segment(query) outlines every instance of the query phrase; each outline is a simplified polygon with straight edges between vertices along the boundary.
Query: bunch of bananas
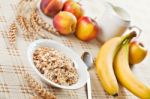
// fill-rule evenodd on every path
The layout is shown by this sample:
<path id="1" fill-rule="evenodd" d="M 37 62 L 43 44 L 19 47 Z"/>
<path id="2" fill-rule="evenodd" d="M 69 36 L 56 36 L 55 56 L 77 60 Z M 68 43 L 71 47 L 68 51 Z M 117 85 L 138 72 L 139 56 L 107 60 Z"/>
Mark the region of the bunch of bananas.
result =
<path id="1" fill-rule="evenodd" d="M 111 95 L 116 96 L 118 95 L 119 89 L 118 82 L 124 87 L 126 88 L 135 95 L 143 99 L 150 99 L 150 89 L 137 79 L 132 72 L 129 65 L 129 44 L 132 38 L 135 37 L 136 37 L 136 31 L 135 33 L 134 31 L 130 33 L 121 37 L 115 37 L 107 41 L 101 48 L 96 59 L 96 67 L 97 73 L 103 87 L 107 93 Z"/>

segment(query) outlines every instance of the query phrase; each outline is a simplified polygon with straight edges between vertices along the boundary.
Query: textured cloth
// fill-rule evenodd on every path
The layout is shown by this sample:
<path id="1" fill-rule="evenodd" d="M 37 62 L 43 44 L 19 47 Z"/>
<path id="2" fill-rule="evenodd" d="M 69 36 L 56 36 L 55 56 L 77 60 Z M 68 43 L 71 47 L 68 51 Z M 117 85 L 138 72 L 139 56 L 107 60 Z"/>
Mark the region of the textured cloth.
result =
<path id="1" fill-rule="evenodd" d="M 15 19 L 15 15 L 17 7 L 16 5 L 17 5 L 18 0 L 0 0 L 0 99 L 32 99 L 34 93 L 27 84 L 24 80 L 22 75 L 21 72 L 25 70 L 29 72 L 39 81 L 41 81 L 39 79 L 29 64 L 27 60 L 26 52 L 28 47 L 31 42 L 30 40 L 25 40 L 24 37 L 21 33 L 23 31 L 19 31 L 17 35 L 17 47 L 16 49 L 12 49 L 9 44 L 8 40 L 8 36 L 7 32 L 10 25 Z M 138 2 L 135 0 L 108 0 L 111 2 L 118 5 L 124 7 L 131 14 L 132 18 L 132 23 L 133 25 L 137 25 L 143 29 L 142 37 L 140 37 L 140 38 L 150 48 L 150 44 L 148 44 L 150 41 L 149 36 L 150 38 L 150 12 L 149 14 L 150 9 L 149 4 L 150 6 L 150 1 L 148 0 L 138 0 Z M 51 35 L 51 39 L 61 43 L 68 47 L 72 49 L 80 55 L 85 51 L 89 51 L 93 56 L 95 58 L 98 51 L 100 47 L 100 43 L 99 43 L 95 40 L 88 43 L 83 42 L 71 35 L 66 37 L 60 36 L 62 37 Z M 86 94 L 85 87 L 82 88 L 77 90 L 62 90 L 54 88 L 47 87 L 47 89 L 54 92 L 58 99 L 85 99 L 87 98 Z M 97 76 L 95 72 L 95 68 L 93 68 L 90 72 L 92 88 L 92 95 L 93 99 L 112 99 L 114 98 L 108 95 L 107 95 L 101 86 Z M 148 55 L 146 59 L 141 63 L 133 69 L 133 71 L 139 79 L 145 83 L 150 85 L 150 72 L 149 74 L 150 66 L 149 68 L 150 60 L 150 55 Z M 118 98 L 119 99 L 136 99 L 136 97 L 129 92 L 123 88 L 121 86 Z M 95 1 L 89 0 L 89 1 L 94 3 Z M 97 3 L 101 1 L 98 0 Z"/>

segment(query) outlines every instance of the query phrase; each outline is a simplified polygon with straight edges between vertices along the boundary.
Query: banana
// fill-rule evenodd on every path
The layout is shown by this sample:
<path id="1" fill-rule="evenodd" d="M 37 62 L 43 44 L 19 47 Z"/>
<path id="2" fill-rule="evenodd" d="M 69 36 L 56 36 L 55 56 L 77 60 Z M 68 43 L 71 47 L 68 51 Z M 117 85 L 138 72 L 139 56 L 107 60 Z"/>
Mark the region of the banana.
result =
<path id="1" fill-rule="evenodd" d="M 150 99 L 150 88 L 149 88 L 146 86 L 135 77 L 132 72 L 130 68 L 128 59 L 129 55 L 128 57 L 129 51 L 129 42 L 128 42 L 124 44 L 116 55 L 114 61 L 114 71 L 118 81 L 119 81 L 121 85 L 122 85 L 130 91 L 135 95 L 143 99 Z"/>
<path id="2" fill-rule="evenodd" d="M 120 48 L 122 43 L 127 39 L 131 38 L 137 35 L 136 34 L 135 32 L 131 32 L 131 33 L 126 35 L 122 37 L 116 37 L 109 40 L 103 45 L 99 51 L 98 56 L 96 58 L 96 70 L 99 78 L 103 87 L 107 93 L 114 96 L 118 95 L 119 88 L 118 85 L 117 80 L 114 73 L 113 68 L 113 60 L 115 55 Z"/>

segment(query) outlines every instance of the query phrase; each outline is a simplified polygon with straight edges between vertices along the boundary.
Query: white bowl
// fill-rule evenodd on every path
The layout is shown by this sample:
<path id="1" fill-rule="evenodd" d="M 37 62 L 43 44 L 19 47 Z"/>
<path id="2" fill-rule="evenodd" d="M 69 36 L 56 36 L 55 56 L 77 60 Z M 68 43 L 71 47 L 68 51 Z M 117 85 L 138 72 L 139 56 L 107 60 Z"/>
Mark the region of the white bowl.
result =
<path id="1" fill-rule="evenodd" d="M 27 57 L 30 64 L 34 70 L 41 80 L 45 83 L 53 86 L 58 88 L 69 89 L 77 89 L 82 87 L 86 84 L 88 77 L 89 79 L 89 74 L 87 70 L 86 66 L 79 56 L 79 55 L 74 52 L 74 51 L 67 47 L 55 41 L 43 39 L 39 39 L 41 40 L 37 40 L 32 43 L 31 44 L 28 49 L 27 52 Z M 54 48 L 60 51 L 70 58 L 72 58 L 70 59 L 74 62 L 75 66 L 76 70 L 77 68 L 77 72 L 79 76 L 79 77 L 78 81 L 74 84 L 69 86 L 65 86 L 57 84 L 48 79 L 43 75 L 40 72 L 35 66 L 33 60 L 33 54 L 36 49 L 40 47 L 47 47 Z"/>

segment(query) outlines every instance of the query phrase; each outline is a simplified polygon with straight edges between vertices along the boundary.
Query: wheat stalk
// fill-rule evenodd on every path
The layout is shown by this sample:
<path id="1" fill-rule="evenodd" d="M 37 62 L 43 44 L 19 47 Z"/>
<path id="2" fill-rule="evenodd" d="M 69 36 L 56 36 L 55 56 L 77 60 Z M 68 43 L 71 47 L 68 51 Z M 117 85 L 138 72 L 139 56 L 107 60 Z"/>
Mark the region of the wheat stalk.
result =
<path id="1" fill-rule="evenodd" d="M 47 37 L 43 31 L 42 31 L 40 26 L 38 25 L 36 21 L 35 14 L 36 14 L 34 10 L 31 14 L 30 19 L 31 24 L 32 28 L 36 31 L 37 35 L 41 36 L 43 38 L 47 38 Z"/>
<path id="2" fill-rule="evenodd" d="M 32 90 L 34 90 L 35 93 L 40 97 L 44 99 L 56 99 L 56 96 L 52 93 L 48 91 L 40 84 L 29 74 L 28 73 L 24 73 L 24 77 L 26 80 L 29 86 Z"/>
<path id="3" fill-rule="evenodd" d="M 47 33 L 41 30 L 46 30 L 48 32 L 52 33 L 56 35 L 60 35 L 59 34 L 54 27 L 45 22 L 37 13 L 36 4 L 38 2 L 31 0 L 22 0 L 19 2 L 18 9 L 19 9 L 17 15 L 16 19 L 20 26 L 23 30 L 24 31 L 24 35 L 28 37 L 29 38 L 30 36 L 35 39 L 38 35 L 39 36 L 43 38 L 49 38 L 49 36 L 45 34 Z M 25 13 L 23 13 L 29 9 L 29 5 L 31 9 L 31 12 L 32 10 L 29 20 L 30 20 L 29 22 L 25 16 Z M 36 35 L 35 33 L 36 31 Z"/>
<path id="4" fill-rule="evenodd" d="M 35 18 L 35 14 L 36 14 L 34 10 L 31 14 L 30 19 L 31 25 L 36 32 L 39 32 L 40 30 L 40 28 L 36 22 Z"/>
<path id="5" fill-rule="evenodd" d="M 27 36 L 28 34 L 28 25 L 26 21 L 27 20 L 24 16 L 18 15 L 16 18 L 17 21 L 20 26 L 23 30 L 25 35 Z"/>
<path id="6" fill-rule="evenodd" d="M 15 46 L 16 42 L 16 37 L 17 31 L 18 31 L 15 23 L 12 23 L 10 26 L 8 34 L 8 37 L 10 45 Z"/>
<path id="7" fill-rule="evenodd" d="M 34 18 L 35 16 L 35 20 L 39 26 L 43 27 L 41 28 L 53 34 L 58 36 L 59 34 L 59 32 L 51 25 L 47 23 L 40 17 L 36 11 L 35 10 Z"/>
<path id="8" fill-rule="evenodd" d="M 32 0 L 20 0 L 18 3 L 17 7 L 18 7 L 17 11 L 17 15 L 21 15 L 25 13 L 24 12 L 25 8 L 29 5 L 27 4 L 34 1 Z"/>
<path id="9" fill-rule="evenodd" d="M 38 24 L 45 30 L 53 34 L 58 35 L 59 35 L 59 32 L 51 25 L 47 23 L 46 23 L 40 16 L 37 21 Z"/>
<path id="10" fill-rule="evenodd" d="M 37 1 L 34 2 L 34 1 L 30 3 L 31 8 L 33 12 L 33 14 L 32 14 L 35 20 L 35 23 L 36 21 L 38 25 L 43 29 L 56 35 L 60 35 L 59 34 L 53 26 L 47 23 L 38 15 L 36 7 Z"/>
<path id="11" fill-rule="evenodd" d="M 35 37 L 35 32 L 31 26 L 30 27 L 30 22 L 28 21 L 26 17 L 20 15 L 19 14 L 16 18 L 17 21 L 20 26 L 23 30 L 24 31 L 24 35 L 28 37 L 28 38 L 32 38 L 34 41 Z"/>

